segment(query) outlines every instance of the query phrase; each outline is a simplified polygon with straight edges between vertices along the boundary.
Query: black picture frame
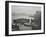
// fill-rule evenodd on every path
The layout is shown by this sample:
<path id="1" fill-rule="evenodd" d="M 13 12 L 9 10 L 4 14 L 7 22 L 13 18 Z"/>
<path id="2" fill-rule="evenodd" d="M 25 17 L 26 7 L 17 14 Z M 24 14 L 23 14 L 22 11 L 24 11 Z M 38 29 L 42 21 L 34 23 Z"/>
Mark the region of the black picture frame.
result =
<path id="1" fill-rule="evenodd" d="M 16 1 L 5 1 L 5 36 L 13 36 L 24 35 L 29 35 L 40 34 L 45 34 L 45 3 L 35 2 L 28 2 Z M 33 33 L 21 34 L 15 34 L 9 35 L 9 3 L 22 3 L 33 4 L 39 4 L 44 6 L 44 10 L 43 8 L 44 12 L 44 32 L 42 33 Z"/>

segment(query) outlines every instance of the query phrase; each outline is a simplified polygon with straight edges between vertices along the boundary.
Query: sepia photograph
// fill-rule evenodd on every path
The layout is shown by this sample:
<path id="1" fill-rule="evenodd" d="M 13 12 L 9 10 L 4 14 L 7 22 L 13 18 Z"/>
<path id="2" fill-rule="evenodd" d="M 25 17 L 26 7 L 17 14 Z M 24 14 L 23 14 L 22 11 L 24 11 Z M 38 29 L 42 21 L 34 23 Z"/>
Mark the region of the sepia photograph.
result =
<path id="1" fill-rule="evenodd" d="M 44 33 L 44 11 L 45 13 L 44 8 L 44 3 L 35 3 L 31 2 L 33 3 L 29 2 L 13 2 L 15 3 L 11 2 L 7 2 L 8 8 L 7 6 L 8 9 L 7 10 L 9 14 L 8 17 L 9 15 L 8 19 L 9 17 L 9 25 L 7 25 L 8 27 L 8 32 L 9 34 L 7 35 L 11 35 L 14 34 L 12 35 L 19 34 L 29 34 L 27 33 L 32 34 L 39 34 L 37 33 L 41 34 L 39 33 Z"/>

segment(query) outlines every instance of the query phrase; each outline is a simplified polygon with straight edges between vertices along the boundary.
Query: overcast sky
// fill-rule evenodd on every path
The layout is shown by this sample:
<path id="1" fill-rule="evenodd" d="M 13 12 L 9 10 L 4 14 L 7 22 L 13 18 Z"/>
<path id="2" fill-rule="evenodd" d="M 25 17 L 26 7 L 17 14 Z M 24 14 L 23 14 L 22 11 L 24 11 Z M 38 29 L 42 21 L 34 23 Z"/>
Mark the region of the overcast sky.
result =
<path id="1" fill-rule="evenodd" d="M 35 11 L 40 11 L 41 9 L 41 7 L 33 6 L 18 6 L 12 5 L 12 10 L 11 8 L 12 12 L 12 13 L 15 17 L 16 18 L 21 17 L 25 17 L 33 15 L 37 12 Z"/>

